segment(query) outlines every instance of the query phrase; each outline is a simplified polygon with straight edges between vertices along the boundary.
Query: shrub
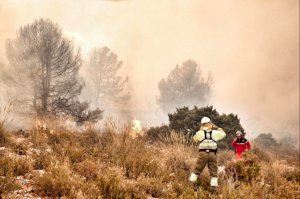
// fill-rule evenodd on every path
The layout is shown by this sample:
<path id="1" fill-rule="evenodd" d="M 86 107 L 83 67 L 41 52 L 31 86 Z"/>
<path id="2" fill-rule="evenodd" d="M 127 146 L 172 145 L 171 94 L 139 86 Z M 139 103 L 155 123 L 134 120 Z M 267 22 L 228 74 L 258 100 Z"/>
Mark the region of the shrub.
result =
<path id="1" fill-rule="evenodd" d="M 194 187 L 191 183 L 183 183 L 175 181 L 176 182 L 172 182 L 172 189 L 168 192 L 169 198 L 209 198 L 207 192 L 200 187 L 199 191 L 196 193 L 195 194 Z M 196 194 L 197 196 L 194 195 Z M 204 194 L 206 195 L 203 195 Z"/>
<path id="2" fill-rule="evenodd" d="M 71 171 L 66 164 L 62 164 L 58 165 L 55 165 L 50 167 L 48 171 L 42 174 L 41 175 L 37 174 L 34 181 L 36 186 L 38 187 L 40 192 L 41 192 L 47 196 L 52 197 L 71 197 L 75 195 L 76 191 L 76 187 L 79 187 L 81 183 L 80 179 L 73 176 Z"/>
<path id="3" fill-rule="evenodd" d="M 218 144 L 219 148 L 223 148 L 230 149 L 231 147 L 231 143 L 235 136 L 235 132 L 238 130 L 244 132 L 244 130 L 240 123 L 240 120 L 237 115 L 233 114 L 223 114 L 221 115 L 211 106 L 200 108 L 195 106 L 192 110 L 187 107 L 177 108 L 175 113 L 169 114 L 169 123 L 170 121 L 169 127 L 177 132 L 190 133 L 188 134 L 193 135 L 199 130 L 201 123 L 201 119 L 205 116 L 210 118 L 214 124 L 222 128 L 226 132 L 227 136 Z"/>
<path id="4" fill-rule="evenodd" d="M 4 106 L 2 110 L 0 107 L 0 147 L 7 145 L 9 142 L 9 138 L 5 129 L 5 124 L 8 120 L 8 117 L 12 109 L 13 105 L 12 101 L 9 101 L 6 106 Z"/>
<path id="5" fill-rule="evenodd" d="M 11 176 L 0 176 L 0 197 L 6 194 L 15 190 L 19 189 L 19 187 L 15 182 L 15 178 Z"/>
<path id="6" fill-rule="evenodd" d="M 145 192 L 145 194 L 149 195 L 154 198 L 164 198 L 164 197 L 166 194 L 164 188 L 163 190 L 164 184 L 162 183 L 162 179 L 158 177 L 159 178 L 146 178 L 142 177 L 138 182 L 139 182 L 137 186 L 138 186 L 139 190 L 144 190 Z"/>
<path id="7" fill-rule="evenodd" d="M 260 166 L 258 163 L 258 159 L 256 155 L 249 153 L 245 153 L 242 155 L 244 155 L 242 160 L 235 162 L 231 162 L 226 168 L 226 172 L 228 176 L 233 176 L 234 179 L 237 180 L 244 182 L 252 182 L 255 178 L 259 176 Z"/>
<path id="8" fill-rule="evenodd" d="M 69 145 L 66 149 L 65 154 L 69 159 L 72 164 L 77 163 L 78 163 L 84 160 L 87 155 L 86 150 L 86 148 L 72 145 Z"/>
<path id="9" fill-rule="evenodd" d="M 173 131 L 172 132 L 164 137 L 161 137 L 160 141 L 159 139 L 159 143 L 162 143 L 166 145 L 173 146 L 181 146 L 183 145 L 188 146 L 195 145 L 195 144 L 192 139 L 191 140 L 190 134 L 181 133 L 177 133 Z"/>
<path id="10" fill-rule="evenodd" d="M 167 171 L 174 174 L 176 180 L 185 181 L 187 176 L 190 174 L 190 165 L 188 165 L 186 161 L 179 157 L 175 156 L 171 157 L 168 158 L 165 164 Z"/>
<path id="11" fill-rule="evenodd" d="M 29 133 L 29 135 L 30 141 L 34 144 L 32 145 L 38 148 L 42 148 L 46 146 L 47 144 L 48 138 L 47 140 L 47 135 L 42 130 L 38 129 L 34 129 L 36 128 L 32 129 Z"/>
<path id="12" fill-rule="evenodd" d="M 296 182 L 294 183 L 299 183 L 300 185 L 300 169 L 298 168 L 296 169 L 294 169 L 290 171 L 285 172 L 284 174 L 284 178 L 285 178 L 289 181 Z"/>
<path id="13" fill-rule="evenodd" d="M 18 176 L 20 175 L 24 175 L 32 171 L 33 167 L 32 169 L 32 163 L 30 159 L 28 158 L 17 158 L 14 160 L 13 171 L 14 175 Z"/>
<path id="14" fill-rule="evenodd" d="M 88 180 L 92 180 L 96 179 L 97 176 L 99 172 L 99 168 L 97 164 L 92 160 L 88 159 L 83 160 L 85 161 L 79 163 L 75 165 L 75 171 L 77 171 L 80 175 L 84 177 Z"/>
<path id="15" fill-rule="evenodd" d="M 3 154 L 1 154 L 0 159 L 0 176 L 8 176 L 13 174 L 13 171 L 12 170 L 14 166 L 14 163 L 12 158 L 7 156 Z"/>
<path id="16" fill-rule="evenodd" d="M 282 185 L 278 186 L 274 186 L 273 197 L 271 198 L 279 198 L 277 199 L 285 198 L 289 198 L 298 199 L 299 197 L 299 184 L 295 183 L 283 183 Z"/>
<path id="17" fill-rule="evenodd" d="M 218 155 L 218 164 L 221 165 L 226 165 L 231 162 L 232 162 L 235 156 L 234 152 L 229 150 L 223 150 L 219 152 L 218 151 L 217 157 Z"/>
<path id="18" fill-rule="evenodd" d="M 30 158 L 14 158 L 6 156 L 2 156 L 0 159 L 0 175 L 3 176 L 11 176 L 9 175 L 16 176 L 23 175 L 32 171 L 32 165 L 30 160 L 28 159 Z"/>
<path id="19" fill-rule="evenodd" d="M 64 131 L 52 131 L 54 132 L 47 131 L 48 140 L 48 144 L 51 145 L 58 145 L 56 144 L 63 145 L 69 143 L 70 141 L 75 139 L 76 134 L 70 132 Z"/>
<path id="20" fill-rule="evenodd" d="M 254 139 L 254 143 L 258 145 L 259 147 L 264 148 L 270 149 L 271 147 L 271 149 L 278 148 L 280 145 L 276 140 L 271 133 L 265 134 L 266 133 L 262 133 L 258 135 L 257 138 Z"/>
<path id="21" fill-rule="evenodd" d="M 168 136 L 171 132 L 170 128 L 166 125 L 162 125 L 164 126 L 156 127 L 151 127 L 146 133 L 147 139 L 153 142 L 158 140 L 162 140 L 164 137 Z"/>
<path id="22" fill-rule="evenodd" d="M 252 148 L 251 152 L 257 156 L 258 160 L 264 161 L 265 162 L 269 162 L 267 163 L 271 162 L 271 158 L 269 154 L 265 151 L 258 147 L 254 145 Z"/>
<path id="23" fill-rule="evenodd" d="M 146 148 L 144 140 L 134 139 L 130 139 L 127 134 L 123 134 L 121 138 L 120 143 L 115 147 L 117 147 L 116 152 L 114 155 L 115 160 L 119 164 L 125 169 L 125 173 L 126 177 L 131 178 L 136 178 L 140 176 L 142 174 L 145 176 L 157 176 L 160 171 L 160 169 L 158 163 L 154 157 L 155 157 L 155 153 L 147 148 Z"/>
<path id="24" fill-rule="evenodd" d="M 176 172 L 180 170 L 184 170 L 188 171 L 190 170 L 190 166 L 186 163 L 186 161 L 176 156 L 172 156 L 174 157 L 169 157 L 169 158 L 166 163 L 166 167 L 169 171 Z"/>
<path id="25" fill-rule="evenodd" d="M 0 128 L 0 147 L 6 146 L 9 142 L 9 139 L 6 131 L 2 128 Z"/>
<path id="26" fill-rule="evenodd" d="M 12 147 L 15 153 L 19 155 L 26 155 L 27 153 L 28 148 L 29 148 L 26 143 L 14 143 Z"/>
<path id="27" fill-rule="evenodd" d="M 36 194 L 41 197 L 63 198 L 197 198 L 218 198 L 209 192 L 210 188 L 210 176 L 206 167 L 199 180 L 200 190 L 195 195 L 193 184 L 188 181 L 189 175 L 196 163 L 198 152 L 197 147 L 191 144 L 188 134 L 172 132 L 162 139 L 152 141 L 145 137 L 131 138 L 125 130 L 118 132 L 113 128 L 102 132 L 98 132 L 91 129 L 82 133 L 67 131 L 59 131 L 52 133 L 48 130 L 37 130 L 36 138 L 31 135 L 23 141 L 36 140 L 38 144 L 33 144 L 34 148 L 27 150 L 27 156 L 20 156 L 10 152 L 15 150 L 16 145 L 10 144 L 4 149 L 0 151 L 0 188 L 4 194 L 15 189 L 14 176 L 23 175 L 27 180 L 32 172 L 32 168 L 45 171 L 35 171 L 32 179 Z M 280 149 L 268 150 L 262 150 L 254 145 L 253 150 L 244 154 L 242 161 L 234 162 L 234 151 L 226 150 L 218 152 L 218 162 L 226 167 L 226 173 L 219 175 L 219 190 L 223 198 L 264 198 L 296 198 L 299 191 L 299 165 L 290 163 L 299 161 L 296 153 L 279 153 Z M 15 193 L 10 193 L 6 196 L 13 198 Z M 287 155 L 292 161 L 286 160 Z"/>
<path id="28" fill-rule="evenodd" d="M 86 146 L 92 146 L 96 145 L 100 143 L 102 139 L 100 139 L 104 137 L 102 136 L 101 138 L 101 136 L 98 132 L 91 130 L 89 130 L 83 133 L 83 135 L 82 142 L 85 143 Z"/>
<path id="29" fill-rule="evenodd" d="M 99 175 L 95 181 L 96 186 L 97 186 L 100 191 L 102 197 L 105 198 L 140 198 L 134 196 L 138 194 L 138 192 L 133 186 L 129 186 L 125 187 L 125 186 L 122 182 L 120 176 L 119 176 L 113 171 L 107 170 L 109 171 L 106 171 L 100 175 Z"/>
<path id="30" fill-rule="evenodd" d="M 87 181 L 83 183 L 82 182 L 80 189 L 77 194 L 77 197 L 75 198 L 100 198 L 101 194 L 100 190 L 97 186 L 95 182 L 96 181 Z"/>
<path id="31" fill-rule="evenodd" d="M 46 152 L 42 152 L 38 154 L 34 154 L 32 155 L 33 161 L 33 165 L 34 169 L 39 170 L 43 170 L 48 168 L 51 164 L 55 163 L 56 160 L 54 156 Z"/>

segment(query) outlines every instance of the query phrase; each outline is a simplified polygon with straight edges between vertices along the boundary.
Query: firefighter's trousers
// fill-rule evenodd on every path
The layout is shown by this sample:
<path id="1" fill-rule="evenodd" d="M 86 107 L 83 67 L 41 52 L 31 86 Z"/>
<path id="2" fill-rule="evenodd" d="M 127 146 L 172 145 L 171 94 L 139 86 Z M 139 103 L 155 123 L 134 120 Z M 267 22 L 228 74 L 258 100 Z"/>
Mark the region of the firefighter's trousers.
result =
<path id="1" fill-rule="evenodd" d="M 210 171 L 210 176 L 213 178 L 217 178 L 217 173 L 218 169 L 217 162 L 217 156 L 215 152 L 213 152 L 199 151 L 197 162 L 196 161 L 195 174 L 197 174 L 199 176 L 202 172 L 206 165 L 208 165 L 209 173 Z"/>

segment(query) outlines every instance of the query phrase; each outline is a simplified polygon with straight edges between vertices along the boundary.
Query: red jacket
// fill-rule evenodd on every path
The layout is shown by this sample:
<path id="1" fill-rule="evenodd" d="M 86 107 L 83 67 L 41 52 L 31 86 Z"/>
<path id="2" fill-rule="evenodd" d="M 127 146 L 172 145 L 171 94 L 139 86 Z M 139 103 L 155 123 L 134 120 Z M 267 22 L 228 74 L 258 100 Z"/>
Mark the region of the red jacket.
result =
<path id="1" fill-rule="evenodd" d="M 248 139 L 242 138 L 238 139 L 234 139 L 232 143 L 232 145 L 235 149 L 235 152 L 239 155 L 240 155 L 246 150 L 250 150 L 251 146 L 250 147 L 250 142 L 248 141 L 246 140 Z"/>

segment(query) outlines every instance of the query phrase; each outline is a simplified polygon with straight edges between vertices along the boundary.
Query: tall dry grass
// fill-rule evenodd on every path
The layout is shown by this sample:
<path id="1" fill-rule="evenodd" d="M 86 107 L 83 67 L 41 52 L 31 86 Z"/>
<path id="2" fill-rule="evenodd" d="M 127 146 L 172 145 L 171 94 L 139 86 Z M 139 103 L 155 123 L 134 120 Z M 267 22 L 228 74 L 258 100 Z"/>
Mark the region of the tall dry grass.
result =
<path id="1" fill-rule="evenodd" d="M 188 180 L 189 174 L 194 168 L 197 157 L 197 147 L 191 143 L 190 137 L 172 132 L 155 143 L 146 136 L 133 139 L 130 135 L 130 126 L 118 127 L 110 121 L 100 132 L 90 127 L 81 132 L 68 130 L 63 124 L 44 121 L 24 133 L 13 134 L 10 139 L 15 140 L 22 140 L 22 143 L 26 143 L 27 147 L 21 146 L 15 143 L 10 143 L 2 153 L 0 160 L 0 175 L 5 178 L 0 179 L 0 187 L 3 195 L 12 194 L 13 190 L 17 189 L 14 179 L 18 176 L 32 174 L 33 193 L 39 196 L 77 198 L 198 198 L 299 198 L 299 189 L 300 185 L 299 176 L 299 166 L 275 153 L 255 148 L 246 155 L 244 161 L 234 163 L 234 153 L 230 151 L 219 151 L 219 164 L 225 166 L 226 173 L 220 174 L 220 186 L 218 195 L 211 193 L 209 187 L 209 173 L 206 168 L 201 176 L 200 190 L 194 193 L 194 187 Z M 10 188 L 3 186 L 8 184 Z"/>
<path id="2" fill-rule="evenodd" d="M 5 123 L 8 121 L 10 112 L 11 112 L 13 105 L 13 104 L 10 100 L 7 105 L 2 108 L 4 109 L 0 109 L 0 147 L 2 147 L 9 143 L 9 136 L 5 128 Z"/>

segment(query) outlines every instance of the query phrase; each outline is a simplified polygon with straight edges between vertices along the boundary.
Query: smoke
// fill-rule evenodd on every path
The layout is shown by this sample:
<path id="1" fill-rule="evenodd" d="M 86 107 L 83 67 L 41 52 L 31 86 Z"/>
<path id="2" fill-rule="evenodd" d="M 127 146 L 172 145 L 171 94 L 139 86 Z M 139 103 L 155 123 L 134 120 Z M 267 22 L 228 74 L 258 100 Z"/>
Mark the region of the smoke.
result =
<path id="1" fill-rule="evenodd" d="M 71 35 L 81 48 L 85 56 L 92 47 L 108 46 L 114 52 L 124 61 L 123 71 L 128 75 L 134 91 L 133 102 L 133 117 L 140 119 L 143 123 L 154 124 L 167 123 L 167 117 L 159 109 L 156 102 L 158 91 L 157 85 L 160 79 L 167 76 L 170 71 L 177 65 L 188 59 L 193 59 L 200 63 L 205 72 L 211 71 L 214 76 L 213 96 L 210 103 L 216 107 L 220 112 L 228 113 L 232 112 L 238 114 L 249 136 L 254 136 L 261 132 L 270 132 L 280 137 L 287 132 L 298 136 L 299 130 L 299 1 L 295 0 L 285 1 L 278 0 L 270 1 L 254 0 L 236 1 L 205 1 L 191 0 L 183 1 L 177 0 L 153 1 L 149 0 L 115 1 L 102 1 L 74 2 L 70 0 L 62 1 L 19 1 L 1 1 L 0 6 L 0 62 L 5 63 L 4 43 L 6 38 L 13 37 L 18 27 L 27 23 L 31 23 L 35 18 L 44 17 L 59 23 L 66 33 Z"/>

